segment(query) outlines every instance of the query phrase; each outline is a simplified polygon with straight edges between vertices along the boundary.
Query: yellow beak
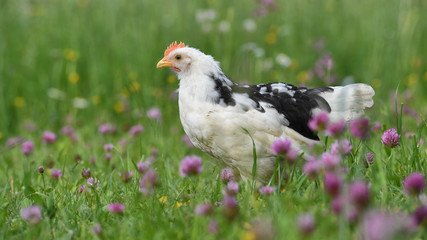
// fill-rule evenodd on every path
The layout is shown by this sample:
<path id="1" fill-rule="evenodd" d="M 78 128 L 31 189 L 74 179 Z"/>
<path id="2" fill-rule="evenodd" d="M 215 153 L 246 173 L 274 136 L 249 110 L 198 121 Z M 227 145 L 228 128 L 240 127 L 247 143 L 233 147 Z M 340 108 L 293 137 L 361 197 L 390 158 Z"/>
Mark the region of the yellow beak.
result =
<path id="1" fill-rule="evenodd" d="M 173 63 L 169 61 L 165 58 L 161 59 L 157 64 L 157 68 L 166 67 L 173 67 Z"/>

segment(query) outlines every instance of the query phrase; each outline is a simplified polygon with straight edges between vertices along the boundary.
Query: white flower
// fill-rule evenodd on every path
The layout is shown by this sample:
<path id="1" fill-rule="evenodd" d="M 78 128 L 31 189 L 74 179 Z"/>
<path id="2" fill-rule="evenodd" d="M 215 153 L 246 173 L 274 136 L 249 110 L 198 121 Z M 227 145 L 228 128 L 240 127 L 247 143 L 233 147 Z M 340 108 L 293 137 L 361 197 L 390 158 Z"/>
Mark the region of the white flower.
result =
<path id="1" fill-rule="evenodd" d="M 243 22 L 243 28 L 248 32 L 253 32 L 255 31 L 257 27 L 256 22 L 252 19 L 248 18 L 250 19 L 245 19 Z"/>
<path id="2" fill-rule="evenodd" d="M 77 97 L 73 99 L 72 104 L 75 108 L 82 109 L 87 108 L 88 106 L 88 101 L 85 99 L 81 97 Z"/>
<path id="3" fill-rule="evenodd" d="M 288 67 L 290 66 L 292 62 L 289 56 L 288 56 L 285 54 L 281 53 L 276 56 L 276 62 L 280 65 L 284 67 Z"/>
<path id="4" fill-rule="evenodd" d="M 221 21 L 218 25 L 218 30 L 223 33 L 228 32 L 230 29 L 230 23 L 228 21 L 225 20 Z"/>
<path id="5" fill-rule="evenodd" d="M 48 97 L 53 98 L 51 99 L 63 100 L 65 97 L 65 93 L 62 91 L 58 89 L 54 88 L 49 88 L 47 92 Z"/>
<path id="6" fill-rule="evenodd" d="M 267 71 L 266 72 L 270 71 L 273 67 L 274 63 L 272 59 L 271 58 L 268 58 L 264 59 L 262 63 L 262 67 L 263 71 Z"/>
<path id="7" fill-rule="evenodd" d="M 216 14 L 215 10 L 211 9 L 201 9 L 196 11 L 196 21 L 200 23 L 211 21 L 214 21 L 212 20 L 216 19 Z"/>

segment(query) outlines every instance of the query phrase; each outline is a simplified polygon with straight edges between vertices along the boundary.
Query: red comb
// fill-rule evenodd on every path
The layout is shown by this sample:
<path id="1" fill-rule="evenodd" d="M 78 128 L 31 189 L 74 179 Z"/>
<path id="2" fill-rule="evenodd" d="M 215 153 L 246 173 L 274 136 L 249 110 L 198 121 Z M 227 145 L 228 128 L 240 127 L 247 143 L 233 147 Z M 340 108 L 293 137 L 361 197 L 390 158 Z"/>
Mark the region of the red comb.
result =
<path id="1" fill-rule="evenodd" d="M 181 42 L 178 44 L 177 44 L 176 40 L 175 42 L 171 43 L 166 50 L 165 49 L 164 55 L 166 58 L 169 54 L 169 53 L 176 49 L 185 47 L 185 44 Z"/>

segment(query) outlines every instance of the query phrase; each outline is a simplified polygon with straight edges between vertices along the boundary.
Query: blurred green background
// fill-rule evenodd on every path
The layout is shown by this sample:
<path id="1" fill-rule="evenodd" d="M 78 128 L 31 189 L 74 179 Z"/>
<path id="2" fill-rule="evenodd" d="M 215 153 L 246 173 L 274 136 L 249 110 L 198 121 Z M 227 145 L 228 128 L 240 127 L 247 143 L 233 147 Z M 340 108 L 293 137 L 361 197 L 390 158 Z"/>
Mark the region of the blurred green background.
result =
<path id="1" fill-rule="evenodd" d="M 82 125 L 90 122 L 138 118 L 137 110 L 157 106 L 163 110 L 165 119 L 173 118 L 173 122 L 177 121 L 177 104 L 170 100 L 170 95 L 178 86 L 177 79 L 172 76 L 172 72 L 155 67 L 167 45 L 174 41 L 181 41 L 210 55 L 220 62 L 225 73 L 234 81 L 255 83 L 279 81 L 312 87 L 330 84 L 336 85 L 353 82 L 371 83 L 376 91 L 375 99 L 378 109 L 388 106 L 390 93 L 400 84 L 399 91 L 410 90 L 417 100 L 410 104 L 418 111 L 427 112 L 424 105 L 427 81 L 427 1 L 368 0 L 282 1 L 275 2 L 266 0 L 253 1 L 245 0 L 232 1 L 218 0 L 203 1 L 95 0 L 37 0 L 33 1 L 15 0 L 0 0 L 0 131 L 3 136 L 15 133 L 29 120 L 39 125 L 57 128 L 63 125 L 70 116 Z M 323 78 L 314 74 L 317 64 L 326 58 L 331 63 Z"/>

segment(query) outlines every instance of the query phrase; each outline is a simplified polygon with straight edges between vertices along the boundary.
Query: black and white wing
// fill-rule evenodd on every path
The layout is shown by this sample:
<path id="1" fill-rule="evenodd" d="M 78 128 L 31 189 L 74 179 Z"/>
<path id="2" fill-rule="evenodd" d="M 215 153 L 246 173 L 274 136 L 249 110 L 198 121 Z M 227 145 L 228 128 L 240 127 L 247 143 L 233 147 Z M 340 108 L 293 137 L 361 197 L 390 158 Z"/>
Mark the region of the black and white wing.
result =
<path id="1" fill-rule="evenodd" d="M 331 109 L 327 101 L 319 95 L 326 92 L 334 92 L 333 88 L 327 87 L 323 87 L 310 89 L 303 87 L 298 87 L 284 83 L 267 83 L 269 84 L 247 85 L 237 85 L 232 86 L 232 91 L 234 95 L 243 94 L 255 102 L 255 107 L 258 111 L 263 112 L 265 111 L 264 107 L 273 108 L 280 114 L 282 114 L 284 119 L 283 124 L 288 127 L 294 130 L 303 136 L 312 140 L 319 140 L 318 136 L 308 128 L 308 122 L 311 118 L 314 109 L 318 109 L 323 111 L 330 112 Z"/>

